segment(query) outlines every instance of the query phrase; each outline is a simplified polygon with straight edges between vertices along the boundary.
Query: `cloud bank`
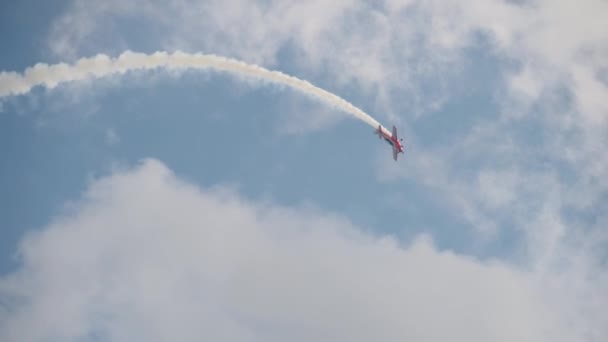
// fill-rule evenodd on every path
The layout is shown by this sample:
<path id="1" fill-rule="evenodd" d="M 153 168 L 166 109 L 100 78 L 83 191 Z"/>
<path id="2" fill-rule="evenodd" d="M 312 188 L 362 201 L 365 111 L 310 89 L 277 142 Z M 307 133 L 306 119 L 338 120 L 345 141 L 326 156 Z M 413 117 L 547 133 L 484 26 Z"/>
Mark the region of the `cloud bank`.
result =
<path id="1" fill-rule="evenodd" d="M 422 236 L 405 247 L 389 237 L 375 237 L 366 234 L 343 218 L 308 208 L 288 208 L 246 200 L 228 189 L 201 189 L 180 180 L 158 160 L 147 160 L 137 168 L 116 173 L 94 182 L 80 201 L 74 203 L 48 226 L 24 238 L 20 250 L 22 265 L 17 271 L 0 279 L 0 339 L 4 341 L 189 341 L 212 340 L 235 341 L 368 341 L 372 340 L 395 341 L 577 341 L 583 338 L 574 321 L 562 326 L 562 314 L 549 300 L 563 300 L 543 296 L 544 285 L 553 279 L 540 279 L 539 274 L 496 261 L 484 261 L 436 249 L 429 238 Z"/>

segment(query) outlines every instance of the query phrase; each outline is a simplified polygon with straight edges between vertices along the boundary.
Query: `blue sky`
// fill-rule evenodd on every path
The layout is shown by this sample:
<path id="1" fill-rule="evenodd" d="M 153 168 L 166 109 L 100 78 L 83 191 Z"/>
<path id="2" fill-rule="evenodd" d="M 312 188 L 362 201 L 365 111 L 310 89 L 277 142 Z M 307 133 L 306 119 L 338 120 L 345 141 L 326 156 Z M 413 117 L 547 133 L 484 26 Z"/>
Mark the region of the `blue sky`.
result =
<path id="1" fill-rule="evenodd" d="M 607 9 L 603 1 L 582 1 L 574 14 L 567 4 L 541 0 L 532 2 L 484 1 L 311 1 L 307 3 L 266 1 L 106 1 L 94 4 L 72 1 L 23 2 L 2 4 L 0 36 L 6 51 L 0 59 L 0 131 L 0 228 L 0 338 L 11 341 L 68 340 L 103 341 L 180 339 L 267 340 L 441 340 L 450 337 L 460 340 L 600 341 L 607 337 L 608 272 L 606 268 L 608 161 L 601 149 L 608 143 L 608 85 L 605 78 L 608 32 L 598 13 Z M 161 68 L 61 83 L 53 89 L 37 86 L 16 96 L 4 91 L 21 86 L 8 72 L 22 73 L 35 63 L 71 63 L 98 54 L 116 57 L 127 50 L 149 54 L 158 51 L 215 54 L 280 71 L 308 81 L 351 102 L 386 126 L 397 125 L 406 143 L 406 153 L 394 164 L 388 146 L 372 135 L 373 128 L 349 114 L 294 89 L 222 71 L 188 69 L 177 72 Z M 59 318 L 52 314 L 63 302 L 65 314 Z M 63 76 L 40 72 L 39 80 Z"/>

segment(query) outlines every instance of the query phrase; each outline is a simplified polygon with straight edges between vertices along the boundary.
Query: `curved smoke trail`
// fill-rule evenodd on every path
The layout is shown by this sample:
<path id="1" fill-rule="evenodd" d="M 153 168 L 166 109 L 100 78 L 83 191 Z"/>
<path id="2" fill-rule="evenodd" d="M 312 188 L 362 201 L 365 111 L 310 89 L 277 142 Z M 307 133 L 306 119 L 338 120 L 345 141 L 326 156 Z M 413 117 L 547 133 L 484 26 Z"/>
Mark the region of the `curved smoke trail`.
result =
<path id="1" fill-rule="evenodd" d="M 285 85 L 319 99 L 344 111 L 351 114 L 375 128 L 380 125 L 375 119 L 347 101 L 308 82 L 278 71 L 272 71 L 256 65 L 249 64 L 236 60 L 214 55 L 198 54 L 191 54 L 178 51 L 170 54 L 166 52 L 156 52 L 152 54 L 137 53 L 130 51 L 125 51 L 115 59 L 102 54 L 93 57 L 80 59 L 72 65 L 62 63 L 53 65 L 43 64 L 38 64 L 26 69 L 23 73 L 5 72 L 0 72 L 0 97 L 23 94 L 28 92 L 37 85 L 53 88 L 60 83 L 102 77 L 114 74 L 122 74 L 132 70 L 140 70 L 160 68 L 175 69 L 184 69 L 189 68 L 202 69 L 209 68 L 231 72 Z"/>

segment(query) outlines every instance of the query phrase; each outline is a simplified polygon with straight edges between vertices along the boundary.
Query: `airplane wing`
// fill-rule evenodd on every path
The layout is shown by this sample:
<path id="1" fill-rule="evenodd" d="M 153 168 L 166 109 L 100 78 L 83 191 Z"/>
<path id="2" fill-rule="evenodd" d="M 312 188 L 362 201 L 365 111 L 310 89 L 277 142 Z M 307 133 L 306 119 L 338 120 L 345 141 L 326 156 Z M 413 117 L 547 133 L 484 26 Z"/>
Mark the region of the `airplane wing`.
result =
<path id="1" fill-rule="evenodd" d="M 395 126 L 393 124 L 392 131 L 392 137 L 396 140 L 398 140 L 397 134 L 397 130 Z"/>
<path id="2" fill-rule="evenodd" d="M 398 152 L 396 148 L 394 146 L 393 149 L 393 158 L 396 162 L 397 160 Z"/>

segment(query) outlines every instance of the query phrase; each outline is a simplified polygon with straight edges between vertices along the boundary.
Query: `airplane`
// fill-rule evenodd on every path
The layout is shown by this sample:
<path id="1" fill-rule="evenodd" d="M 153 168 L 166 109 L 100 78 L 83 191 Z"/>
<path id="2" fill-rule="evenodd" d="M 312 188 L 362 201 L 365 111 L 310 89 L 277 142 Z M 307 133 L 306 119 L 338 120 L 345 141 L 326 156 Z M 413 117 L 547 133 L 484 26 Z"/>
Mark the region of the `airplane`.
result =
<path id="1" fill-rule="evenodd" d="M 398 139 L 396 127 L 393 124 L 392 130 L 392 134 L 384 130 L 380 124 L 377 129 L 374 133 L 378 135 L 380 139 L 384 138 L 384 140 L 388 142 L 392 147 L 393 155 L 393 159 L 397 162 L 397 157 L 399 153 L 404 153 L 404 147 L 402 141 L 404 139 Z"/>

